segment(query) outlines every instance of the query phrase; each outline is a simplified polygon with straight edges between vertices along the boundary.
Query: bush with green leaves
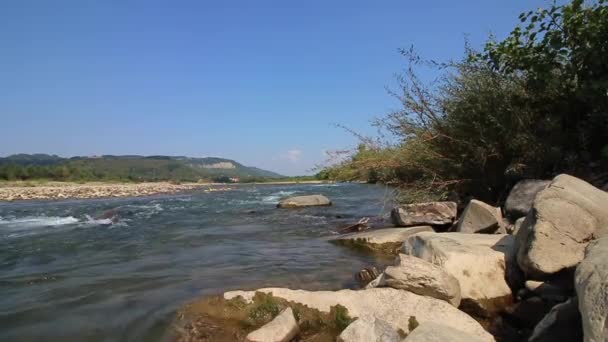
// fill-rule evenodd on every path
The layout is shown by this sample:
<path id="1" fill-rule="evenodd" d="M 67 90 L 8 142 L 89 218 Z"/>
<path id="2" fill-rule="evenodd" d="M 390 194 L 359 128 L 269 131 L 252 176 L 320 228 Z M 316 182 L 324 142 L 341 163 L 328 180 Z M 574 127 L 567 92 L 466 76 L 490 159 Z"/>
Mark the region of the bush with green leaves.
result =
<path id="1" fill-rule="evenodd" d="M 585 177 L 591 164 L 600 164 L 606 171 L 608 139 L 608 10 L 604 0 L 589 5 L 577 0 L 567 4 L 525 13 L 520 16 L 522 23 L 503 41 L 489 40 L 483 51 L 477 52 L 468 47 L 463 60 L 440 63 L 424 61 L 411 50 L 402 51 L 410 65 L 399 79 L 399 90 L 391 93 L 402 104 L 401 108 L 376 121 L 377 126 L 389 134 L 390 139 L 365 139 L 349 160 L 320 172 L 323 177 L 344 180 L 362 179 L 394 184 L 405 190 L 405 201 L 445 198 L 450 191 L 492 202 L 500 202 L 514 181 L 526 177 L 546 178 L 558 173 L 565 172 Z M 442 75 L 436 83 L 424 83 L 417 76 L 418 67 L 436 67 Z"/>

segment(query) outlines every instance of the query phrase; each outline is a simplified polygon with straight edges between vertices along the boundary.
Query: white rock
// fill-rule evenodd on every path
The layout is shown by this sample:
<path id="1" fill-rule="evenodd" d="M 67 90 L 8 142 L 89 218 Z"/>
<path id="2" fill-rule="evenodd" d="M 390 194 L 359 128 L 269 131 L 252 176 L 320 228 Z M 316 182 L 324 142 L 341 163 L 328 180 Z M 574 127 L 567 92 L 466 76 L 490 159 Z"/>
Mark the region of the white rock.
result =
<path id="1" fill-rule="evenodd" d="M 534 201 L 532 209 L 524 221 L 518 233 L 519 248 L 517 258 L 521 269 L 532 279 L 544 279 L 562 270 L 575 267 L 583 259 L 586 246 L 590 240 L 605 235 L 608 230 L 608 193 L 594 187 L 590 184 L 577 178 L 563 174 L 554 178 L 550 186 L 538 193 Z"/>
<path id="2" fill-rule="evenodd" d="M 500 208 L 496 208 L 478 200 L 471 200 L 460 217 L 455 231 L 465 233 L 493 233 L 500 228 L 503 220 Z"/>
<path id="3" fill-rule="evenodd" d="M 416 227 L 396 228 L 389 228 L 372 230 L 356 233 L 346 234 L 330 238 L 330 241 L 337 244 L 354 244 L 377 245 L 379 246 L 385 244 L 399 244 L 406 240 L 408 237 L 421 232 L 434 232 L 433 228 L 430 226 L 420 226 Z"/>
<path id="4" fill-rule="evenodd" d="M 413 315 L 419 323 L 439 321 L 455 329 L 474 335 L 484 341 L 494 341 L 493 337 L 477 322 L 471 317 L 442 300 L 417 295 L 406 291 L 389 288 L 378 288 L 362 290 L 318 291 L 293 290 L 282 288 L 266 288 L 257 291 L 265 293 L 270 293 L 274 296 L 305 305 L 323 312 L 329 312 L 331 307 L 339 304 L 347 308 L 350 316 L 354 318 L 368 315 L 372 315 L 387 322 L 397 329 L 401 329 L 406 333 L 410 333 L 409 320 Z M 240 296 L 246 300 L 251 301 L 256 291 L 236 291 L 224 293 L 224 298 L 231 299 Z"/>
<path id="5" fill-rule="evenodd" d="M 352 323 L 344 330 L 342 332 L 337 339 L 338 342 L 400 342 L 402 338 L 397 332 L 394 327 L 387 322 L 372 316 L 361 316 Z"/>
<path id="6" fill-rule="evenodd" d="M 299 330 L 298 325 L 295 319 L 291 308 L 286 308 L 270 322 L 247 335 L 247 340 L 251 342 L 289 342 L 292 338 L 296 336 Z"/>
<path id="7" fill-rule="evenodd" d="M 389 287 L 405 290 L 421 295 L 444 300 L 456 307 L 460 305 L 461 298 L 459 281 L 442 268 L 417 257 L 401 254 L 397 258 L 397 266 L 390 266 L 385 269 L 384 274 L 384 284 Z"/>
<path id="8" fill-rule="evenodd" d="M 391 217 L 395 225 L 400 226 L 433 225 L 440 225 L 451 224 L 455 218 L 457 213 L 457 206 L 455 202 L 429 202 L 427 203 L 418 203 L 400 206 L 393 209 L 391 213 Z"/>
<path id="9" fill-rule="evenodd" d="M 433 322 L 428 322 L 422 324 L 415 329 L 402 341 L 405 342 L 478 342 L 485 341 L 478 337 L 446 325 Z"/>
<path id="10" fill-rule="evenodd" d="M 297 196 L 284 199 L 280 201 L 277 207 L 282 208 L 304 207 L 313 206 L 330 206 L 332 203 L 328 198 L 322 195 L 309 195 L 305 196 Z"/>
<path id="11" fill-rule="evenodd" d="M 510 235 L 497 235 L 450 233 L 420 233 L 408 238 L 403 245 L 403 252 L 423 259 L 441 267 L 459 281 L 462 299 L 461 304 L 463 310 L 480 315 L 493 315 L 512 303 L 512 292 L 507 279 L 514 263 L 514 237 Z"/>
<path id="12" fill-rule="evenodd" d="M 575 287 L 578 297 L 578 307 L 581 314 L 585 341 L 590 342 L 608 341 L 608 237 L 604 237 L 590 244 L 587 250 L 586 257 L 578 266 L 575 273 Z"/>

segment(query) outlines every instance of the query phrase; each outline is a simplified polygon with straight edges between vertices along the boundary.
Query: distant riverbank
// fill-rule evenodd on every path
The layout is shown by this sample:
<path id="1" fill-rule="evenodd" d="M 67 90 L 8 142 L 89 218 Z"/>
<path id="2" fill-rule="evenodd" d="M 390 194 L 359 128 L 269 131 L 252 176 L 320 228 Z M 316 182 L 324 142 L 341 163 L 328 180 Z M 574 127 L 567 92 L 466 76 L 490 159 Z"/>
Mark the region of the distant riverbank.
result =
<path id="1" fill-rule="evenodd" d="M 176 193 L 178 192 L 199 189 L 205 192 L 224 191 L 230 191 L 241 183 L 228 184 L 218 183 L 191 183 L 175 184 L 167 182 L 121 183 L 92 182 L 86 183 L 33 181 L 14 181 L 12 182 L 0 182 L 0 201 L 37 200 L 106 198 L 117 197 L 134 197 Z M 254 183 L 252 184 L 273 184 L 277 185 L 300 184 L 314 184 L 325 183 L 321 181 L 278 181 L 276 182 Z"/>

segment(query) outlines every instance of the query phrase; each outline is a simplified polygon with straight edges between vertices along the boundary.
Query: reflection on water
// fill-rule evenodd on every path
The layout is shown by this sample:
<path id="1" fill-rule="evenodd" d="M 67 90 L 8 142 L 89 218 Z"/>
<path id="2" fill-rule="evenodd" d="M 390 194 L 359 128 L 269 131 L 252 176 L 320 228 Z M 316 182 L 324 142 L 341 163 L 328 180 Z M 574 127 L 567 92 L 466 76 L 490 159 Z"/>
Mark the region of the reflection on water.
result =
<path id="1" fill-rule="evenodd" d="M 210 193 L 196 192 L 177 195 L 130 199 L 85 200 L 53 202 L 0 203 L 0 340 L 158 340 L 164 337 L 175 310 L 184 302 L 205 294 L 216 294 L 228 289 L 249 289 L 271 286 L 313 289 L 335 289 L 354 286 L 352 274 L 367 265 L 386 261 L 330 244 L 323 240 L 341 225 L 363 217 L 382 214 L 387 190 L 381 186 L 342 184 L 341 185 L 239 186 L 235 191 Z M 335 206 L 289 210 L 274 208 L 282 197 L 322 192 L 333 200 Z"/>

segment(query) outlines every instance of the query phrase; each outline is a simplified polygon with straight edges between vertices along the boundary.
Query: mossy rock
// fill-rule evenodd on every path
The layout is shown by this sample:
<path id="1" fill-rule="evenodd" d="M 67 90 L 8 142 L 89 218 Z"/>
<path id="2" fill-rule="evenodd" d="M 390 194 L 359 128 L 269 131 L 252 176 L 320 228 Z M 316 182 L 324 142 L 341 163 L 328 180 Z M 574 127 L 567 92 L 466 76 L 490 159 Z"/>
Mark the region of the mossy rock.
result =
<path id="1" fill-rule="evenodd" d="M 301 304 L 287 301 L 262 292 L 256 292 L 252 302 L 248 303 L 241 297 L 227 300 L 220 296 L 207 297 L 186 306 L 178 312 L 178 317 L 174 325 L 177 341 L 245 341 L 246 335 L 269 322 L 285 308 L 291 307 L 300 328 L 297 340 L 311 342 L 334 342 L 336 338 L 354 319 L 350 317 L 346 308 L 340 305 L 333 306 L 328 314 Z"/>

